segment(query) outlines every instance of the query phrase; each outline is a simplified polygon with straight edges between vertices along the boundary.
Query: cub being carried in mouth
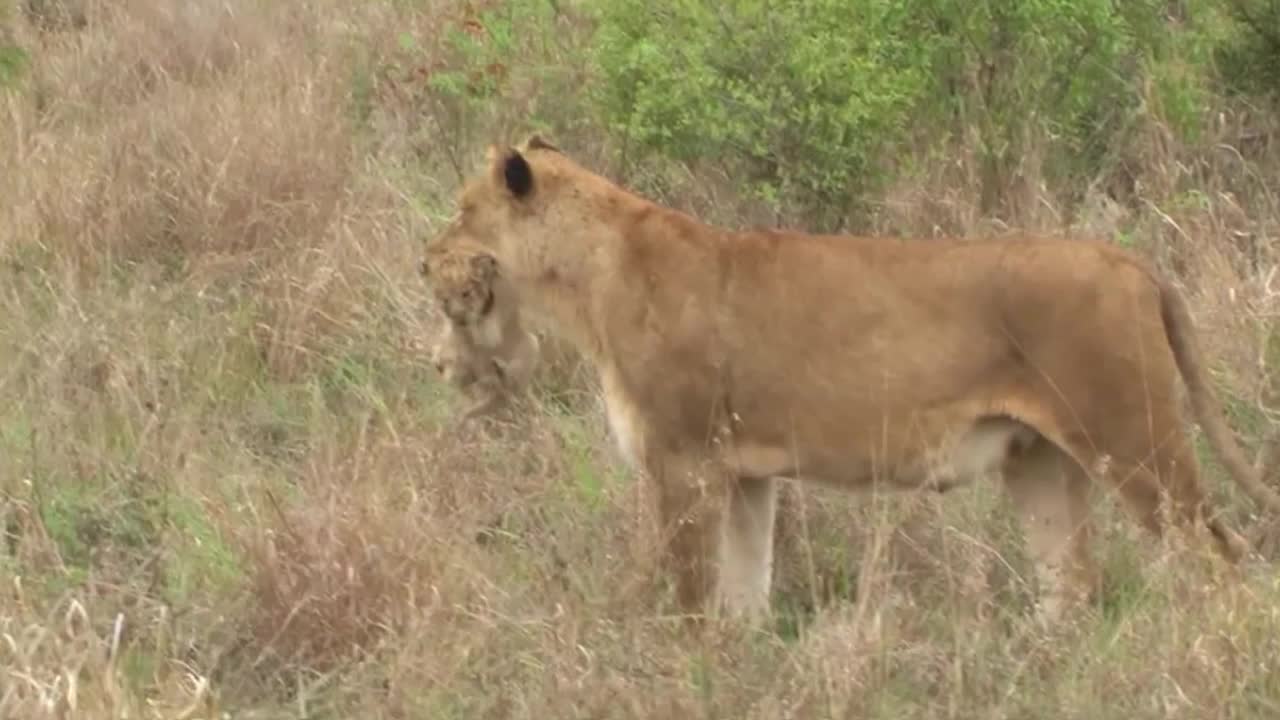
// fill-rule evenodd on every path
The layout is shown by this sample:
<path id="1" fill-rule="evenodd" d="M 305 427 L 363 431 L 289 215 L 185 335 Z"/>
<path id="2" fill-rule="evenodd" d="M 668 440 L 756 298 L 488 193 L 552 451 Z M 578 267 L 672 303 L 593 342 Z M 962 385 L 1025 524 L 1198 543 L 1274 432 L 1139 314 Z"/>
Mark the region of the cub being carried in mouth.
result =
<path id="1" fill-rule="evenodd" d="M 432 292 L 446 319 L 442 334 L 432 351 L 432 363 L 445 380 L 472 398 L 474 402 L 464 413 L 463 419 L 468 420 L 493 413 L 527 386 L 538 360 L 539 344 L 537 337 L 522 326 L 517 305 L 492 255 L 476 248 L 434 247 L 429 249 L 420 270 L 431 284 Z"/>
<path id="2" fill-rule="evenodd" d="M 1258 477 L 1229 430 L 1204 368 L 1187 306 L 1175 289 L 1138 256 L 1108 243 L 1057 239 L 933 241 L 721 229 L 628 192 L 535 136 L 521 148 L 493 148 L 487 166 L 461 188 L 458 215 L 431 244 L 438 249 L 479 245 L 492 254 L 524 313 L 536 313 L 583 354 L 601 378 L 610 426 L 622 453 L 651 483 L 667 538 L 664 548 L 683 609 L 758 616 L 768 611 L 777 477 L 847 488 L 948 489 L 988 476 L 1000 478 L 1023 522 L 1048 616 L 1096 591 L 1098 575 L 1089 552 L 1089 491 L 1095 483 L 1113 487 L 1135 520 L 1157 536 L 1172 528 L 1193 530 L 1233 562 L 1249 549 L 1246 542 L 1207 507 L 1197 461 L 1178 401 L 1181 380 L 1196 418 L 1229 474 L 1255 501 L 1280 515 L 1280 498 Z"/>

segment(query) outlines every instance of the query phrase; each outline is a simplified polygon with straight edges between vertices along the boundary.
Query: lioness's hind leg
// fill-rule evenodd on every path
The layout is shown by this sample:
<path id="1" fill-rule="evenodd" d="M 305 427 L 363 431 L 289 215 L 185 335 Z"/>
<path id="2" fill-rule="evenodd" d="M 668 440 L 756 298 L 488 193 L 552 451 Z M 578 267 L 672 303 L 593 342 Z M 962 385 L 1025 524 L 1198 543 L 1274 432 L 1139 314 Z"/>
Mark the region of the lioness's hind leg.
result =
<path id="1" fill-rule="evenodd" d="M 1158 365 L 1149 365 L 1146 376 L 1135 376 L 1129 385 L 1111 383 L 1097 392 L 1110 394 L 1111 403 L 1092 407 L 1080 402 L 1082 423 L 1089 430 L 1068 448 L 1099 481 L 1117 490 L 1123 505 L 1137 522 L 1158 538 L 1164 537 L 1170 528 L 1189 535 L 1196 545 L 1208 539 L 1222 557 L 1234 564 L 1247 549 L 1247 544 L 1221 521 L 1212 517 L 1202 484 L 1198 460 L 1178 404 L 1172 395 L 1145 391 L 1158 385 L 1153 381 L 1161 376 Z"/>
<path id="2" fill-rule="evenodd" d="M 1004 483 L 1023 526 L 1029 551 L 1040 585 L 1039 613 L 1046 622 L 1056 620 L 1068 607 L 1096 597 L 1100 577 L 1089 551 L 1091 531 L 1089 500 L 1091 480 L 1083 468 L 1047 438 L 1038 437 L 1024 450 L 1007 461 L 1003 470 Z"/>
<path id="3" fill-rule="evenodd" d="M 723 524 L 723 536 L 721 540 L 719 595 L 725 610 L 731 616 L 743 616 L 752 621 L 767 615 L 771 582 L 774 526 L 776 511 L 776 481 L 771 478 L 741 478 L 730 488 L 727 519 Z"/>
<path id="4" fill-rule="evenodd" d="M 1205 494 L 1202 490 L 1194 454 L 1187 449 L 1164 448 L 1157 451 L 1155 465 L 1163 469 L 1159 475 L 1145 464 L 1115 462 L 1107 474 L 1107 480 L 1116 487 L 1127 509 L 1140 523 L 1157 537 L 1164 537 L 1167 525 L 1191 535 L 1192 539 L 1205 539 L 1202 533 L 1207 532 L 1214 548 L 1222 558 L 1234 565 L 1248 550 L 1248 543 L 1220 519 L 1208 517 Z M 1166 501 L 1172 505 L 1166 509 Z"/>

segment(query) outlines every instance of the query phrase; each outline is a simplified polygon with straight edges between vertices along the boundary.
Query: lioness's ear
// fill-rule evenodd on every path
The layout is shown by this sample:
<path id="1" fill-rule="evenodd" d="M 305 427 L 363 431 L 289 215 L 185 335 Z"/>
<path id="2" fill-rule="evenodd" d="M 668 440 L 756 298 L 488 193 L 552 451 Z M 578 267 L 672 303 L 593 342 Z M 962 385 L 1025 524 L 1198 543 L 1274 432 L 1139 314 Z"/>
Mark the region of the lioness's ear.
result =
<path id="1" fill-rule="evenodd" d="M 470 257 L 470 264 L 474 277 L 490 282 L 498 276 L 499 269 L 497 261 L 495 257 L 487 253 L 478 253 Z"/>
<path id="2" fill-rule="evenodd" d="M 500 162 L 502 177 L 502 182 L 509 192 L 516 198 L 524 198 L 533 190 L 534 180 L 532 169 L 528 162 L 520 152 L 513 148 L 509 148 Z"/>

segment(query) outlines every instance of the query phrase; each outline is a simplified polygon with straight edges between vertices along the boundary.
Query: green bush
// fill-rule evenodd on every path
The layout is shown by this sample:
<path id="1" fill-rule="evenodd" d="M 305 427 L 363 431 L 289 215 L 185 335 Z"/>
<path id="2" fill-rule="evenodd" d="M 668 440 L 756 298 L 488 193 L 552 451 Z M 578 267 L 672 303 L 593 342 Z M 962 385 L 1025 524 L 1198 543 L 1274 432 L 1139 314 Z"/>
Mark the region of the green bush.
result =
<path id="1" fill-rule="evenodd" d="M 1221 76 L 1226 86 L 1235 92 L 1269 96 L 1272 100 L 1280 98 L 1280 0 L 1230 0 L 1226 3 L 1227 13 L 1234 23 L 1230 33 L 1220 39 L 1215 53 Z"/>
<path id="2" fill-rule="evenodd" d="M 919 0 L 920 14 L 933 19 L 934 75 L 939 83 L 936 108 L 954 117 L 952 132 L 974 132 L 982 165 L 983 210 L 997 214 L 1011 177 L 1035 144 L 1042 153 L 1042 171 L 1058 187 L 1077 186 L 1097 172 L 1109 150 L 1113 149 L 1143 97 L 1142 79 L 1151 62 L 1177 48 L 1166 24 L 1164 1 L 1138 0 L 1122 4 L 1106 0 L 1029 0 L 1019 4 L 998 0 Z"/>
<path id="3" fill-rule="evenodd" d="M 865 201 L 887 176 L 899 171 L 906 140 L 913 150 L 946 149 L 948 138 L 964 136 L 978 150 L 984 211 L 1000 215 L 1002 201 L 1028 153 L 1040 150 L 1040 172 L 1055 188 L 1078 187 L 1099 172 L 1152 89 L 1165 117 L 1180 133 L 1193 136 L 1207 103 L 1204 59 L 1211 44 L 1173 19 L 1165 1 L 1055 0 L 803 0 L 785 4 L 751 0 L 679 0 L 661 4 L 638 0 L 605 0 L 599 4 L 593 53 L 600 80 L 593 99 L 607 124 L 629 150 L 654 151 L 674 160 L 723 163 L 752 191 L 773 202 L 809 212 L 812 224 L 832 226 Z"/>
<path id="4" fill-rule="evenodd" d="M 907 39 L 895 29 L 904 26 L 910 4 L 816 0 L 784 4 L 755 0 L 650 2 L 646 0 L 607 0 L 600 4 L 593 59 L 601 75 L 595 100 L 607 124 L 628 146 L 685 161 L 725 161 L 747 188 L 770 201 L 815 212 L 814 224 L 827 224 L 880 179 L 875 161 L 897 138 L 927 84 L 930 53 L 925 45 Z"/>
<path id="5" fill-rule="evenodd" d="M 0 38 L 0 88 L 16 84 L 21 78 L 29 62 L 28 54 L 20 47 L 6 44 Z"/>
<path id="6" fill-rule="evenodd" d="M 400 32 L 394 47 L 377 59 L 371 78 L 357 77 L 359 112 L 370 113 L 375 105 L 400 113 L 414 140 L 419 159 L 426 161 L 433 153 L 443 153 L 461 174 L 467 150 L 533 130 L 562 131 L 567 138 L 586 115 L 572 100 L 582 84 L 570 58 L 578 54 L 573 16 L 555 0 L 508 0 L 502 3 L 462 4 L 436 25 Z"/>

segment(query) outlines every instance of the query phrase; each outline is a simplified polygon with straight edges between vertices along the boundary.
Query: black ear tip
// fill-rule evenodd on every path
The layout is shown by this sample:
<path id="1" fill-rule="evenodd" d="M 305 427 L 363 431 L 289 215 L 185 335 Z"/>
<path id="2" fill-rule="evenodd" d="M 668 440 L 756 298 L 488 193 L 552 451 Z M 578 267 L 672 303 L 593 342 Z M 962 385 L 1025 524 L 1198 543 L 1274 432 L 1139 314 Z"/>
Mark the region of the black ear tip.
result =
<path id="1" fill-rule="evenodd" d="M 524 156 L 514 149 L 508 153 L 504 166 L 504 176 L 507 187 L 516 197 L 525 197 L 533 188 L 533 177 L 532 170 Z"/>

